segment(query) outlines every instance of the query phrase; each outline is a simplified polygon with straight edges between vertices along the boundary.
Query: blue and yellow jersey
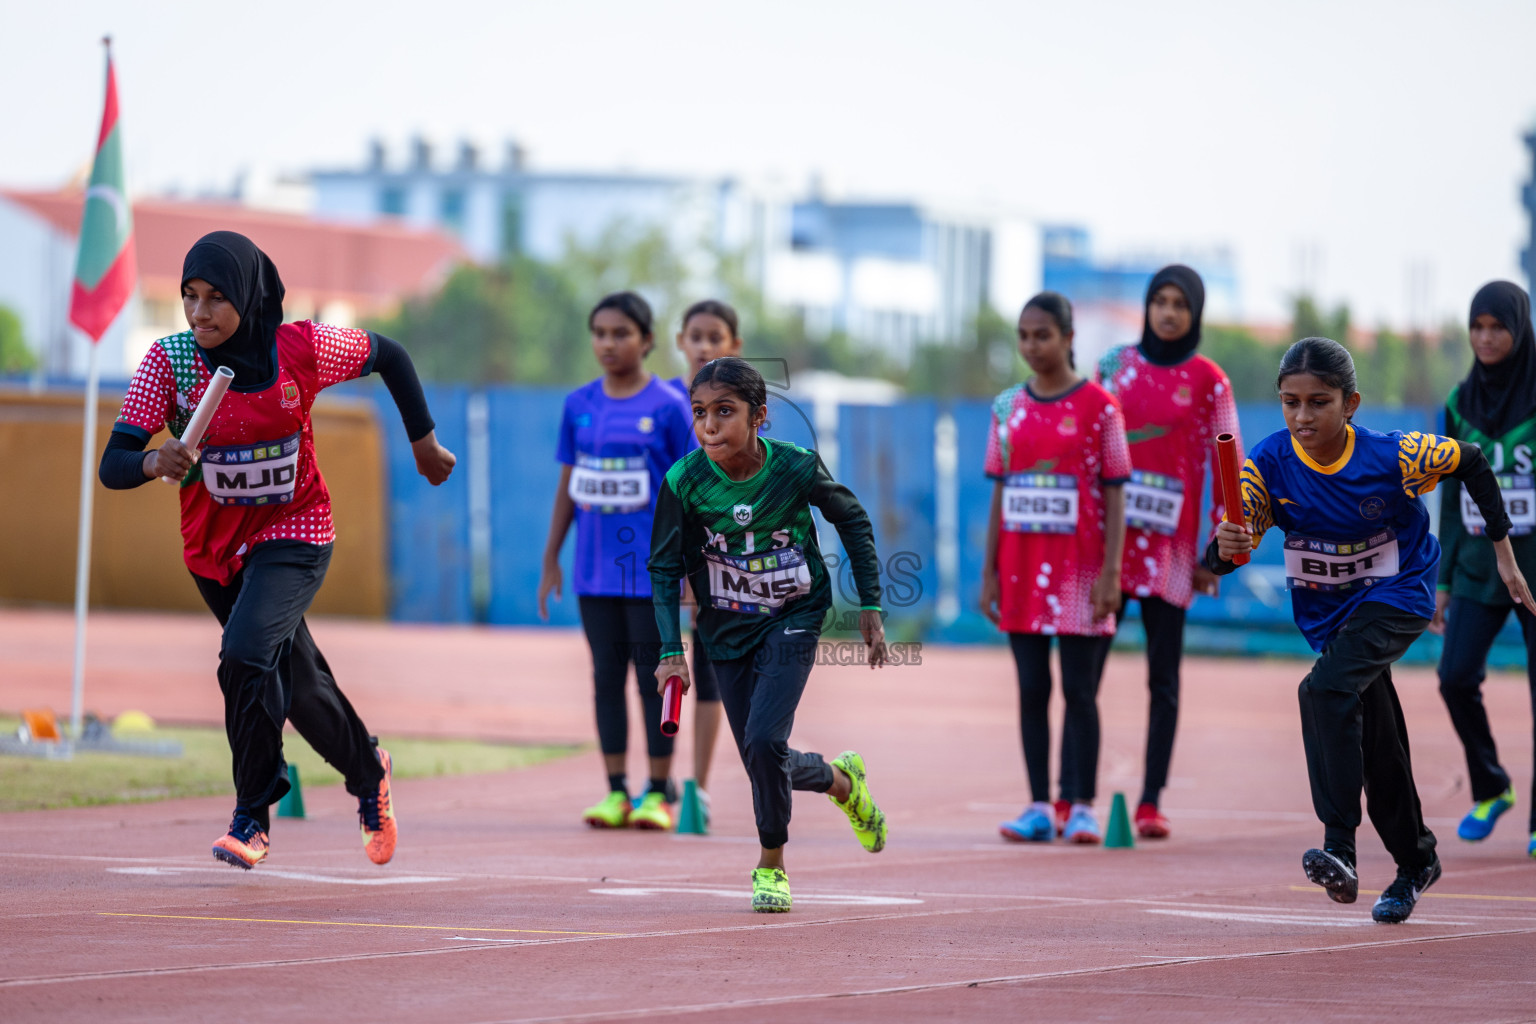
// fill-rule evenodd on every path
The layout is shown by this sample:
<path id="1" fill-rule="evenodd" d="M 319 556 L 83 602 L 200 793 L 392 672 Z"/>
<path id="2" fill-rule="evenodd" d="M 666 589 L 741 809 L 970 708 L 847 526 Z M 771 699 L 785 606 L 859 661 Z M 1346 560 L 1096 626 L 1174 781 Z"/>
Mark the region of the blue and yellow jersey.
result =
<path id="1" fill-rule="evenodd" d="M 1344 454 L 1332 465 L 1320 465 L 1284 430 L 1262 439 L 1250 453 L 1242 472 L 1244 508 L 1256 548 L 1264 532 L 1272 526 L 1284 532 L 1286 574 L 1296 623 L 1314 649 L 1321 652 L 1358 605 L 1366 601 L 1381 602 L 1427 619 L 1432 616 L 1440 548 L 1421 497 L 1462 464 L 1462 448 L 1455 439 L 1417 432 L 1382 433 L 1350 425 Z"/>

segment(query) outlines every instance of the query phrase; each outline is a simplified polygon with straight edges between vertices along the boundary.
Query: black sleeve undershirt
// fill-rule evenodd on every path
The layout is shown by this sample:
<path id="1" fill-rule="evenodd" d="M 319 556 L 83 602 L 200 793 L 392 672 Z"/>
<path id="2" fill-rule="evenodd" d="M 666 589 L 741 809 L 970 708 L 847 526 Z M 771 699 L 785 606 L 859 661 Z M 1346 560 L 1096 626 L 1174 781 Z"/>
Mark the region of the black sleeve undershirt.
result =
<path id="1" fill-rule="evenodd" d="M 148 438 L 139 436 L 138 432 L 117 428 L 111 433 L 100 462 L 98 474 L 101 483 L 109 489 L 124 490 L 140 486 L 152 478 L 144 476 L 143 467 L 145 457 L 143 453 L 147 445 Z"/>
<path id="2" fill-rule="evenodd" d="M 385 383 L 400 413 L 408 438 L 412 443 L 426 436 L 436 428 L 429 410 L 421 383 L 409 355 L 403 346 L 392 339 L 370 331 L 375 350 L 371 368 Z"/>
<path id="3" fill-rule="evenodd" d="M 1460 453 L 1457 469 L 1449 475 L 1461 483 L 1473 499 L 1486 522 L 1484 534 L 1489 540 L 1497 542 L 1508 535 L 1511 525 L 1504 507 L 1502 495 L 1492 468 L 1478 446 L 1467 442 L 1458 442 Z"/>

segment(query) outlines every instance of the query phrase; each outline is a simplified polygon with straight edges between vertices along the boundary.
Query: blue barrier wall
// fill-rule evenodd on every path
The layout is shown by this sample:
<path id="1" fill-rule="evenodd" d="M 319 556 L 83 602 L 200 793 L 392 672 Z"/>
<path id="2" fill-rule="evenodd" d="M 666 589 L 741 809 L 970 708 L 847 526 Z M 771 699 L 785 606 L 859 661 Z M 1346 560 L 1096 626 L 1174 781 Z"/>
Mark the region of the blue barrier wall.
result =
<path id="1" fill-rule="evenodd" d="M 542 570 L 542 558 L 561 467 L 555 459 L 565 391 L 551 388 L 499 388 L 487 392 L 487 447 L 489 460 L 490 592 L 484 618 L 490 623 L 524 625 L 541 623 L 537 613 L 537 590 Z M 563 595 L 559 601 L 551 594 L 548 607 L 551 625 L 579 625 L 577 597 L 570 587 L 575 530 L 573 526 L 562 549 Z"/>
<path id="2" fill-rule="evenodd" d="M 390 500 L 389 540 L 391 617 L 404 621 L 458 623 L 473 621 L 468 493 L 469 459 L 466 409 L 469 393 L 466 387 L 432 385 L 425 388 L 440 443 L 456 454 L 459 461 L 449 481 L 435 488 L 416 472 L 414 457 L 399 421 L 399 415 L 387 391 L 378 387 L 373 392 L 385 433 L 386 466 Z"/>

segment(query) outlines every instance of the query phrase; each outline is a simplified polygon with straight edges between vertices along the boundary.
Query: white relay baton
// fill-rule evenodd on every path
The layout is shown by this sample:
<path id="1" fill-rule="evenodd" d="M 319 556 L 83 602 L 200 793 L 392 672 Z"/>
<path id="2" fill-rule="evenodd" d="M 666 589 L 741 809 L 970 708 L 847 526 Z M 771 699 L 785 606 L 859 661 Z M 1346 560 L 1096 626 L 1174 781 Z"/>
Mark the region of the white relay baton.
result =
<path id="1" fill-rule="evenodd" d="M 200 401 L 180 439 L 182 444 L 190 449 L 194 447 L 206 431 L 218 407 L 234 378 L 234 371 L 227 366 L 221 366 L 214 373 Z M 161 476 L 162 481 L 172 484 L 179 483 L 167 476 Z"/>

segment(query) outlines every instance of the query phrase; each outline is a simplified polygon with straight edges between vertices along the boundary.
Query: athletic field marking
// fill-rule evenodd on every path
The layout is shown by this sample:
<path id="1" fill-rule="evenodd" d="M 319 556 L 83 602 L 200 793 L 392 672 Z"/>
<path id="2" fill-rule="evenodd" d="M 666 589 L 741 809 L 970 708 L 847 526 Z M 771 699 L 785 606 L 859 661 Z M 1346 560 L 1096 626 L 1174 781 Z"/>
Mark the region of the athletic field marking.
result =
<path id="1" fill-rule="evenodd" d="M 373 877 L 350 877 L 317 874 L 264 867 L 259 872 L 259 877 L 272 877 L 300 881 L 334 884 L 375 886 L 447 882 L 457 880 L 452 877 L 416 875 L 381 875 Z M 224 874 L 229 878 L 227 866 L 204 866 L 173 867 L 163 866 L 121 867 L 107 867 L 106 872 L 116 874 L 146 876 L 176 876 L 191 872 L 207 872 Z"/>
<path id="2" fill-rule="evenodd" d="M 1455 935 L 1428 936 L 1256 952 L 1168 958 L 1144 963 L 1125 963 L 1099 967 L 928 983 L 864 990 L 796 994 L 700 1004 L 604 1011 L 548 1017 L 504 1018 L 480 1024 L 576 1024 L 735 1010 L 834 999 L 906 994 L 1099 975 L 1107 975 L 1200 963 L 1237 961 L 1435 942 L 1448 942 L 1474 938 L 1536 933 L 1533 929 L 1511 929 Z"/>
<path id="3" fill-rule="evenodd" d="M 588 891 L 594 894 L 640 897 L 662 895 L 700 895 L 721 897 L 739 900 L 749 896 L 747 889 L 646 887 L 624 887 L 620 888 L 595 888 Z M 801 893 L 794 896 L 795 900 L 803 904 L 813 904 L 823 906 L 886 906 L 923 904 L 924 900 L 900 897 L 846 894 L 821 894 Z"/>
<path id="4" fill-rule="evenodd" d="M 238 923 L 259 923 L 410 930 L 506 933 L 600 937 L 624 937 L 627 933 L 542 929 L 490 928 L 337 921 L 286 919 L 258 919 L 206 916 L 113 912 L 98 912 L 98 916 L 122 918 L 136 918 Z"/>
<path id="5" fill-rule="evenodd" d="M 1536 896 L 1524 896 L 1427 892 L 1420 895 L 1421 899 L 1433 898 L 1440 899 L 1483 901 L 1504 902 L 1531 902 L 1536 903 Z M 1320 887 L 1312 886 L 1293 886 L 1288 887 L 1293 891 L 1308 892 L 1315 892 Z M 1370 890 L 1362 888 L 1358 890 L 1361 895 L 1379 895 L 1381 890 Z"/>
<path id="6" fill-rule="evenodd" d="M 1146 913 L 1208 920 L 1247 923 L 1333 927 L 1375 927 L 1376 923 L 1370 917 L 1362 915 L 1350 918 L 1324 917 L 1305 914 L 1245 913 L 1226 911 L 1205 911 L 1185 909 L 1163 909 L 1147 908 Z M 1437 925 L 1470 926 L 1477 922 L 1447 920 L 1415 917 L 1407 923 L 1418 925 Z"/>
<path id="7" fill-rule="evenodd" d="M 1021 908 L 1006 907 L 866 915 L 851 918 L 766 922 L 714 927 L 630 933 L 598 933 L 565 935 L 510 944 L 478 943 L 435 948 L 290 959 L 26 977 L 0 980 L 0 989 L 120 979 L 266 969 L 416 957 L 542 945 L 727 934 L 789 928 L 820 927 L 962 914 L 1015 912 Z M 527 1023 L 593 1021 L 673 1014 L 851 996 L 891 994 L 1048 979 L 1205 962 L 1220 962 L 1431 942 L 1515 935 L 1536 935 L 1536 928 L 1516 928 L 1242 953 L 1174 958 L 1148 963 L 1130 963 L 1069 971 L 952 981 L 885 989 L 809 994 L 727 1003 L 648 1009 L 634 1008 L 623 1012 L 526 1019 Z M 215 921 L 219 918 L 167 915 L 181 919 Z M 413 927 L 360 924 L 366 927 Z M 296 922 L 328 925 L 336 922 Z M 101 915 L 155 917 L 160 915 Z"/>

